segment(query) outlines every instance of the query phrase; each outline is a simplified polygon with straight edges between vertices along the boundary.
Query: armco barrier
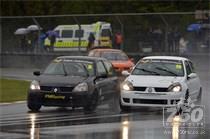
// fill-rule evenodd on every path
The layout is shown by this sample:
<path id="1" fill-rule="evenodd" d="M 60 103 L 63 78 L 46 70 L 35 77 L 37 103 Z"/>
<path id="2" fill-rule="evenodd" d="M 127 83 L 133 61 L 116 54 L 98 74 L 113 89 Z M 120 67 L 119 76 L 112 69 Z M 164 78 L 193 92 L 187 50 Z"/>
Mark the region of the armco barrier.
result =
<path id="1" fill-rule="evenodd" d="M 67 52 L 65 53 L 42 53 L 38 54 L 26 53 L 1 53 L 0 56 L 1 65 L 0 66 L 2 68 L 42 68 L 46 66 L 50 61 L 59 56 L 69 55 L 70 56 L 76 56 L 87 55 L 86 53 L 76 52 Z M 184 54 L 168 53 L 128 53 L 129 57 L 134 59 L 135 63 L 136 62 L 141 58 L 145 56 L 150 56 L 154 55 L 158 56 L 162 56 L 166 55 L 171 56 L 181 56 L 189 58 L 193 57 L 194 58 L 192 59 L 196 61 L 197 59 L 204 58 L 204 61 L 209 64 L 209 60 L 210 54 L 208 53 L 192 53 Z"/>
<path id="2" fill-rule="evenodd" d="M 84 53 L 73 52 L 69 53 L 70 52 L 66 53 L 44 53 L 40 54 L 24 53 L 1 53 L 0 57 L 1 63 L 0 67 L 3 68 L 42 68 L 46 66 L 50 61 L 59 56 L 70 55 L 68 56 L 75 55 L 73 56 L 82 55 L 87 55 Z"/>

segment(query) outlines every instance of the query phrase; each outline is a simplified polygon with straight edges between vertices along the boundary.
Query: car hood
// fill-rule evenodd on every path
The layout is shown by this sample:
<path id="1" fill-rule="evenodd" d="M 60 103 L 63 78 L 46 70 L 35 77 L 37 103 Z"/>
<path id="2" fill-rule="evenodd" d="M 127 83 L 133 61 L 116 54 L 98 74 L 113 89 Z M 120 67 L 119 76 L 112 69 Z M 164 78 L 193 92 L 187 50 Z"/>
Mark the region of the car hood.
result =
<path id="1" fill-rule="evenodd" d="M 179 77 L 163 76 L 150 76 L 144 75 L 146 76 L 138 75 L 131 75 L 126 79 L 129 81 L 134 85 L 132 86 L 136 86 L 153 87 L 168 87 L 172 84 L 178 82 L 183 82 L 183 77 Z"/>
<path id="2" fill-rule="evenodd" d="M 82 82 L 87 79 L 87 77 L 73 76 L 56 75 L 55 75 L 43 75 L 39 76 L 37 80 L 39 81 L 41 86 L 66 86 L 71 87 L 69 86 L 74 86 Z"/>

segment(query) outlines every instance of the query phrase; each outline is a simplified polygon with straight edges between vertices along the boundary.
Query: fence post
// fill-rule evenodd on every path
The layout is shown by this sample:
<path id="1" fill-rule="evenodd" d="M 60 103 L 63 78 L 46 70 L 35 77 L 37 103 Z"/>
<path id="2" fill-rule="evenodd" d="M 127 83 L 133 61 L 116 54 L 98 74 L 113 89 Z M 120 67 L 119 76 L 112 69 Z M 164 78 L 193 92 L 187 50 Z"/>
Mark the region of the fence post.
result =
<path id="1" fill-rule="evenodd" d="M 117 15 L 116 18 L 118 21 L 120 25 L 121 35 L 122 33 L 123 38 L 122 45 L 121 43 L 121 48 L 119 49 L 124 50 L 124 43 L 125 39 L 124 32 L 124 26 L 122 22 L 121 21 Z"/>
<path id="2" fill-rule="evenodd" d="M 75 16 L 73 16 L 73 18 L 78 26 L 79 26 L 79 33 L 81 30 L 81 26 L 79 22 Z M 80 53 L 81 51 L 81 36 L 79 35 L 78 39 L 79 43 L 78 41 L 78 47 Z"/>
<path id="3" fill-rule="evenodd" d="M 169 51 L 168 50 L 168 46 L 169 48 L 168 43 L 168 34 L 169 26 L 167 22 L 163 16 L 161 14 L 160 16 L 166 26 L 165 29 L 165 40 L 164 41 L 165 45 L 164 43 L 165 52 Z"/>
<path id="4" fill-rule="evenodd" d="M 40 45 L 40 41 L 39 40 L 41 32 L 40 33 L 41 29 L 40 24 L 38 22 L 33 16 L 32 19 L 34 22 L 38 27 L 39 28 L 38 33 L 38 44 L 35 48 L 35 53 L 37 53 L 41 46 Z M 37 47 L 37 48 L 36 49 L 36 47 Z"/>

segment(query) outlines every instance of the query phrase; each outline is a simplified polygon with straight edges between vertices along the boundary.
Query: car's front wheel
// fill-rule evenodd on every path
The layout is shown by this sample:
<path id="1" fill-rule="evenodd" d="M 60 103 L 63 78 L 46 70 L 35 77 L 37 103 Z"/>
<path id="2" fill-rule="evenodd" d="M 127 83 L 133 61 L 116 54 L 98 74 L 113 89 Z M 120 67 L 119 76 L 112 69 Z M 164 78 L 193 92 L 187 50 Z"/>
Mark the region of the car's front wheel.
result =
<path id="1" fill-rule="evenodd" d="M 33 104 L 29 102 L 28 103 L 27 107 L 28 105 L 28 107 L 31 111 L 36 112 L 40 110 L 41 106 L 40 104 Z"/>
<path id="2" fill-rule="evenodd" d="M 27 98 L 27 105 L 30 110 L 34 112 L 35 112 L 39 111 L 42 105 L 41 104 L 40 102 L 39 104 L 40 100 L 39 102 L 39 97 L 35 97 L 35 96 L 29 94 Z"/>
<path id="3" fill-rule="evenodd" d="M 121 99 L 119 102 L 120 108 L 122 112 L 127 112 L 131 110 L 131 107 L 129 106 L 123 106 L 121 103 Z"/>

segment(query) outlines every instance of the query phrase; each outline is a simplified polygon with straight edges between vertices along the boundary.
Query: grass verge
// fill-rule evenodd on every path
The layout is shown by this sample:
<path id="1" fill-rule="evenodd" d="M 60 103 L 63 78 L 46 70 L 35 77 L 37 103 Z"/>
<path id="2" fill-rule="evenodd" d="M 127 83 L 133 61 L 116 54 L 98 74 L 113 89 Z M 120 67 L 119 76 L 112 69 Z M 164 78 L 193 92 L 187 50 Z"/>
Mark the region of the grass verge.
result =
<path id="1" fill-rule="evenodd" d="M 0 78 L 0 103 L 5 102 L 10 102 L 26 100 L 27 94 L 27 93 L 29 86 L 30 82 L 29 81 L 25 81 L 9 79 L 4 79 Z"/>

